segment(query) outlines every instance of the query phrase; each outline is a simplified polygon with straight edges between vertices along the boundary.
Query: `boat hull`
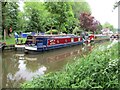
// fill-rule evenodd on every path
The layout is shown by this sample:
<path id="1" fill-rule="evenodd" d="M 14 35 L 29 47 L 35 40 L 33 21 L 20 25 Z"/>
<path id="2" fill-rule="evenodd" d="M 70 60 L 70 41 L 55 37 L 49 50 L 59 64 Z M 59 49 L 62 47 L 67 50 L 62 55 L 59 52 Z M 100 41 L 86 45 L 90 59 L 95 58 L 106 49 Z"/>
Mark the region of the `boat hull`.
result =
<path id="1" fill-rule="evenodd" d="M 15 50 L 20 51 L 22 50 L 23 52 L 25 49 L 25 45 L 17 45 L 16 43 L 15 48 Z"/>
<path id="2" fill-rule="evenodd" d="M 34 52 L 41 52 L 55 49 L 67 47 L 77 45 L 82 45 L 83 43 L 83 41 L 79 42 L 75 42 L 63 44 L 52 45 L 48 46 L 43 46 L 34 48 L 34 47 L 25 46 L 25 53 Z"/>

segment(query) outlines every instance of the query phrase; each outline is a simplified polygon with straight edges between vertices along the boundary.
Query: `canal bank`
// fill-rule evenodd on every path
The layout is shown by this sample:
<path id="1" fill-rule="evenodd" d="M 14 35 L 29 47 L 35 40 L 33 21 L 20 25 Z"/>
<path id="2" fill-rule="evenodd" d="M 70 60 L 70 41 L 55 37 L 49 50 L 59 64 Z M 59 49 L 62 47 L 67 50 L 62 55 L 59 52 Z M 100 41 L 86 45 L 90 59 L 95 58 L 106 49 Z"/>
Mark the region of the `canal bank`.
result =
<path id="1" fill-rule="evenodd" d="M 67 64 L 63 70 L 55 73 L 51 73 L 47 74 L 42 77 L 35 78 L 31 81 L 25 83 L 20 87 L 25 88 L 105 88 L 103 89 L 112 88 L 117 89 L 119 88 L 118 79 L 118 65 L 117 67 L 118 59 L 118 44 L 111 43 L 109 46 L 108 44 L 104 45 L 102 44 L 99 46 L 86 56 L 87 55 L 83 55 L 83 57 L 79 59 L 75 59 L 75 62 L 68 64 Z"/>

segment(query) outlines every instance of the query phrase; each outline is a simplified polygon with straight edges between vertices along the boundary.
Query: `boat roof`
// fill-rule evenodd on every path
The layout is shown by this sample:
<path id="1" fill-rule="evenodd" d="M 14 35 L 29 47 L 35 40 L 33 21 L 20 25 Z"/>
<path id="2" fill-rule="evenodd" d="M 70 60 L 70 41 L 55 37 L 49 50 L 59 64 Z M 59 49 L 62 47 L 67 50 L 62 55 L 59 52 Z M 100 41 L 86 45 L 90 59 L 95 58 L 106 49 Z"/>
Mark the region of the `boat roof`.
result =
<path id="1" fill-rule="evenodd" d="M 36 37 L 40 38 L 38 37 L 43 38 L 64 38 L 67 37 L 65 38 L 69 37 L 67 38 L 72 37 L 80 37 L 72 34 L 66 34 L 64 35 L 35 35 L 32 37 L 38 38 Z"/>

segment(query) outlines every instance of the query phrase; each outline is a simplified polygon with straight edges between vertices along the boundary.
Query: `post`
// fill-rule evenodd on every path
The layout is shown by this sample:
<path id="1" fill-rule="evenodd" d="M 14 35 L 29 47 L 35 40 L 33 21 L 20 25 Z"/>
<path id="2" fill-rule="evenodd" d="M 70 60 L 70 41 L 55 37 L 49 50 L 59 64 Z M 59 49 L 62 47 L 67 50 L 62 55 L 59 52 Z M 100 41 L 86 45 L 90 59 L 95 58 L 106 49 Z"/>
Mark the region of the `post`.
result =
<path id="1" fill-rule="evenodd" d="M 6 30 L 4 28 L 4 41 L 6 41 Z"/>

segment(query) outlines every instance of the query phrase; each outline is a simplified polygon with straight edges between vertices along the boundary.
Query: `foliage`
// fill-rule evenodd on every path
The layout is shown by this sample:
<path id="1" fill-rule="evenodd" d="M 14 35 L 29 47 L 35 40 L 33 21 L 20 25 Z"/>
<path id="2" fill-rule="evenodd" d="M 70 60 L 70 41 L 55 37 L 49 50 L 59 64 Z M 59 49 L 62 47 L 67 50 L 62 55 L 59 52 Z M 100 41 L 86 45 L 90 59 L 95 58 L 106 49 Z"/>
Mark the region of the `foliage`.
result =
<path id="1" fill-rule="evenodd" d="M 46 24 L 48 20 L 45 19 L 47 18 L 49 14 L 47 10 L 45 10 L 45 7 L 42 2 L 25 2 L 25 7 L 24 5 L 25 12 L 24 12 L 26 19 L 25 19 L 27 24 L 26 31 L 36 31 L 37 33 L 37 31 L 41 32 L 45 32 L 46 31 L 45 28 Z"/>
<path id="2" fill-rule="evenodd" d="M 18 27 L 18 22 L 17 24 L 18 20 L 18 17 L 17 19 L 19 9 L 18 11 L 18 3 L 16 2 L 3 2 L 2 5 L 2 20 L 3 20 L 2 24 L 3 30 L 6 29 L 7 31 L 8 32 L 11 26 L 12 28 L 13 29 L 11 30 L 16 31 Z"/>
<path id="3" fill-rule="evenodd" d="M 101 34 L 101 31 L 103 27 L 100 22 L 99 25 L 98 24 L 97 29 L 95 33 L 97 34 Z"/>
<path id="4" fill-rule="evenodd" d="M 118 74 L 119 76 L 118 69 L 118 49 L 118 45 L 120 45 L 120 44 L 117 44 L 112 47 L 108 49 L 104 48 L 107 46 L 103 46 L 103 45 L 95 49 L 87 56 L 83 56 L 83 58 L 81 58 L 72 63 L 66 65 L 66 66 L 63 71 L 61 71 L 54 73 L 50 73 L 46 75 L 35 78 L 31 81 L 29 81 L 21 85 L 22 88 L 89 88 L 87 89 L 96 88 L 105 88 L 103 89 L 112 88 L 117 89 L 119 88 L 118 79 Z"/>
<path id="5" fill-rule="evenodd" d="M 103 25 L 103 28 L 108 28 L 113 31 L 114 30 L 114 26 L 107 22 Z"/>
<path id="6" fill-rule="evenodd" d="M 46 34 L 58 34 L 58 30 L 53 29 L 48 31 L 47 30 Z"/>
<path id="7" fill-rule="evenodd" d="M 91 13 L 90 7 L 88 3 L 86 2 L 84 1 L 86 0 L 79 0 L 79 2 L 73 2 L 72 6 L 73 10 L 73 11 L 75 18 L 79 19 L 80 17 L 79 18 L 80 14 L 80 13 L 87 12 L 87 13 Z"/>
<path id="8" fill-rule="evenodd" d="M 26 42 L 27 38 L 18 38 L 18 43 L 16 44 L 24 44 Z M 21 43 L 21 41 L 22 41 L 22 42 Z"/>
<path id="9" fill-rule="evenodd" d="M 47 9 L 48 9 L 49 12 L 56 16 L 57 25 L 57 29 L 60 31 L 58 32 L 62 32 L 63 27 L 64 28 L 68 28 L 66 27 L 70 25 L 73 26 L 74 19 L 74 15 L 73 14 L 71 5 L 67 2 L 46 2 L 45 4 Z M 71 20 L 71 23 L 68 24 L 68 21 Z M 54 22 L 50 22 L 53 23 L 54 25 Z"/>
<path id="10" fill-rule="evenodd" d="M 26 19 L 25 21 L 25 16 L 24 12 L 19 11 L 18 14 L 18 28 L 17 32 L 25 32 L 27 24 Z"/>
<path id="11" fill-rule="evenodd" d="M 75 27 L 72 33 L 75 34 L 79 34 L 83 31 L 78 27 Z"/>
<path id="12" fill-rule="evenodd" d="M 16 44 L 14 36 L 12 34 L 11 37 L 8 37 L 7 35 L 6 40 L 6 45 L 15 45 Z M 18 43 L 17 44 L 24 44 L 25 43 L 27 38 L 18 38 Z M 22 43 L 21 42 L 22 39 Z"/>
<path id="13" fill-rule="evenodd" d="M 32 9 L 31 12 L 31 17 L 29 18 L 28 29 L 27 31 L 35 31 L 33 32 L 42 31 L 39 29 L 41 29 L 40 25 L 41 26 L 39 17 L 38 10 Z"/>
<path id="14" fill-rule="evenodd" d="M 92 16 L 90 15 L 92 14 L 86 13 L 81 13 L 80 16 L 80 24 L 81 28 L 82 28 L 86 31 L 90 31 L 95 32 L 96 31 L 98 26 L 100 25 L 99 21 L 98 21 Z"/>
<path id="15" fill-rule="evenodd" d="M 4 2 L 2 3 L 3 23 L 3 29 L 5 29 L 5 27 L 8 31 L 10 27 L 12 24 L 12 27 L 13 31 L 20 32 L 24 32 L 33 31 L 37 32 L 37 31 L 41 32 L 45 32 L 51 29 L 56 29 L 60 32 L 68 33 L 72 33 L 74 28 L 77 26 L 78 26 L 79 22 L 78 19 L 79 13 L 84 12 L 90 12 L 90 8 L 87 2 L 78 2 L 80 3 L 72 2 L 44 2 L 46 3 L 40 2 L 24 2 L 24 11 L 19 11 L 18 8 L 18 2 L 10 3 L 12 2 Z"/>
<path id="16" fill-rule="evenodd" d="M 15 38 L 13 37 L 9 38 L 7 38 L 6 41 L 6 45 L 14 45 L 15 43 Z"/>

